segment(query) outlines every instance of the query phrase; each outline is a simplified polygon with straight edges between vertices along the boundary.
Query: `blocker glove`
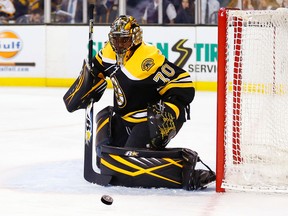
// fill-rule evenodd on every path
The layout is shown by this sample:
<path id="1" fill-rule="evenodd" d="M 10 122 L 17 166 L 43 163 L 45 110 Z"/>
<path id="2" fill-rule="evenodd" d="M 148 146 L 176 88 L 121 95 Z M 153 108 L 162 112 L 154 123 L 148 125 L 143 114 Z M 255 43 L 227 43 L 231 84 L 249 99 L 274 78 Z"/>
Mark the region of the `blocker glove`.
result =
<path id="1" fill-rule="evenodd" d="M 84 60 L 82 68 L 79 76 L 68 90 L 64 96 L 63 99 L 67 109 L 70 112 L 72 112 L 79 109 L 83 109 L 86 108 L 90 101 L 93 99 L 93 102 L 97 102 L 102 96 L 107 86 L 107 81 L 101 77 L 97 76 L 95 76 L 95 71 L 91 69 L 88 63 Z"/>

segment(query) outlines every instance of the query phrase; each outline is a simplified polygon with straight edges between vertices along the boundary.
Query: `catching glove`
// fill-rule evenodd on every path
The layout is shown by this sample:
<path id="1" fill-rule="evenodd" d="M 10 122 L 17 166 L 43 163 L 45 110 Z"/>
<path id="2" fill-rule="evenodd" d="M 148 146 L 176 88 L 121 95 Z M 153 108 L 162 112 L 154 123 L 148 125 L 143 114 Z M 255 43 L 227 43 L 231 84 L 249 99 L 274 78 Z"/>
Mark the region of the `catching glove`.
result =
<path id="1" fill-rule="evenodd" d="M 150 135 L 150 142 L 148 146 L 150 148 L 157 150 L 163 150 L 170 141 L 176 134 L 176 132 L 175 121 L 176 117 L 172 110 L 167 107 L 166 106 L 164 102 L 160 100 L 158 103 L 151 105 L 147 106 L 147 111 L 148 123 Z"/>

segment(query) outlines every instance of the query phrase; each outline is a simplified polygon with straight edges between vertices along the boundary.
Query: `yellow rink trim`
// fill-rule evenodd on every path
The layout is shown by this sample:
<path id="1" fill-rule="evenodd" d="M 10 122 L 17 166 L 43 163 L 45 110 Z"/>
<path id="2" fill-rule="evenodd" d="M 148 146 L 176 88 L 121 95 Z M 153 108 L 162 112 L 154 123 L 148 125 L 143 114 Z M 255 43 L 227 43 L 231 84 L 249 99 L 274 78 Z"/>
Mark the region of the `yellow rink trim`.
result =
<path id="1" fill-rule="evenodd" d="M 14 86 L 21 87 L 19 86 L 34 87 L 70 87 L 76 79 L 72 78 L 45 78 L 25 77 L 0 77 L 0 86 Z M 217 82 L 208 82 L 200 81 L 196 82 L 196 80 L 194 83 L 196 90 L 201 91 L 216 91 L 217 89 Z M 108 78 L 108 88 L 112 88 L 112 85 L 110 80 Z"/>
<path id="2" fill-rule="evenodd" d="M 231 82 L 229 82 L 227 83 L 228 87 L 227 87 L 229 92 L 233 92 L 233 87 L 238 88 L 240 89 L 242 93 L 254 93 L 266 95 L 287 95 L 288 90 L 286 84 L 279 83 L 275 84 L 271 83 L 245 83 L 243 82 L 240 86 L 238 85 L 233 85 L 233 83 Z"/>
<path id="3" fill-rule="evenodd" d="M 0 86 L 15 86 L 39 87 L 69 87 L 73 84 L 76 79 L 77 78 L 49 78 L 21 77 L 0 77 Z M 110 88 L 113 86 L 112 85 L 109 79 L 108 82 L 108 88 Z"/>

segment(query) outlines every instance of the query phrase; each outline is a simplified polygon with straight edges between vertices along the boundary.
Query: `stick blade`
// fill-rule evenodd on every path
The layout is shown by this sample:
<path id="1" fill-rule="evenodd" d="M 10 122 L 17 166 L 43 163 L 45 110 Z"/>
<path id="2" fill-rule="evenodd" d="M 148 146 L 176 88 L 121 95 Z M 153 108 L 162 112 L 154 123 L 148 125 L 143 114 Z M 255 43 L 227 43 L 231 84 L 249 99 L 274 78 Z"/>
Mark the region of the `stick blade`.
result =
<path id="1" fill-rule="evenodd" d="M 91 183 L 97 184 L 100 185 L 105 186 L 109 185 L 110 182 L 112 178 L 113 177 L 109 175 L 105 175 L 98 173 L 97 173 L 93 170 L 89 170 L 91 171 L 86 171 L 84 174 L 84 176 L 85 180 Z"/>

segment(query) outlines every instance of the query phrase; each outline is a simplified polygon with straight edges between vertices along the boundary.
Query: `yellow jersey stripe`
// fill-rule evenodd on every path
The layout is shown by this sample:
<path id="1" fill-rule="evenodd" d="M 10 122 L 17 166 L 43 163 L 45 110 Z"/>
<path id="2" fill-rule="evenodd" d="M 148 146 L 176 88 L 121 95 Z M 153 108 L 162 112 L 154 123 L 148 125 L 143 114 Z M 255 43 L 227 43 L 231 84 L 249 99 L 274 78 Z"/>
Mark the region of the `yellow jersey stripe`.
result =
<path id="1" fill-rule="evenodd" d="M 161 89 L 159 93 L 161 94 L 159 95 L 162 95 L 166 93 L 169 89 L 174 88 L 189 88 L 194 87 L 194 83 L 172 83 L 167 85 L 162 89 Z"/>
<path id="2" fill-rule="evenodd" d="M 178 119 L 180 113 L 179 108 L 175 105 L 171 103 L 167 102 L 164 103 L 171 108 L 175 113 L 176 115 L 176 119 Z"/>

